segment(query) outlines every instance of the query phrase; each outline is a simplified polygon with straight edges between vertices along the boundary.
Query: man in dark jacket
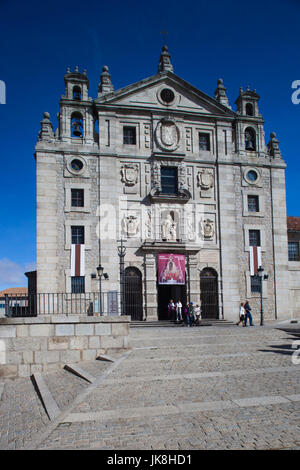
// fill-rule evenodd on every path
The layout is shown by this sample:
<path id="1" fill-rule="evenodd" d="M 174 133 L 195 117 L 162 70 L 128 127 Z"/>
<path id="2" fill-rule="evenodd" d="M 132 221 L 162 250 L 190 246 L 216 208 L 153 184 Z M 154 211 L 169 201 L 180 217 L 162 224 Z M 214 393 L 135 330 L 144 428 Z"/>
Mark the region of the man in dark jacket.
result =
<path id="1" fill-rule="evenodd" d="M 251 312 L 251 308 L 249 304 L 248 300 L 247 300 L 244 306 L 245 312 L 246 312 L 245 319 L 245 328 L 247 325 L 247 321 L 249 317 L 250 326 L 253 326 L 253 322 Z"/>

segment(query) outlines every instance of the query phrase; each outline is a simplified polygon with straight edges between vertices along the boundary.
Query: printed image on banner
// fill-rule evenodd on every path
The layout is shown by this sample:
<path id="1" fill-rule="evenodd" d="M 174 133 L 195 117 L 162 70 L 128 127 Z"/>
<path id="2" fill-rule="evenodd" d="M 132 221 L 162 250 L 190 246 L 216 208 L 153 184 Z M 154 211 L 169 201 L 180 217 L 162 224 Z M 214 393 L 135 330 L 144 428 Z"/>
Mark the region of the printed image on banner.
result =
<path id="1" fill-rule="evenodd" d="M 163 285 L 164 284 L 174 284 L 181 285 L 185 284 L 185 256 L 181 254 L 176 254 L 162 253 L 158 255 L 158 283 Z"/>

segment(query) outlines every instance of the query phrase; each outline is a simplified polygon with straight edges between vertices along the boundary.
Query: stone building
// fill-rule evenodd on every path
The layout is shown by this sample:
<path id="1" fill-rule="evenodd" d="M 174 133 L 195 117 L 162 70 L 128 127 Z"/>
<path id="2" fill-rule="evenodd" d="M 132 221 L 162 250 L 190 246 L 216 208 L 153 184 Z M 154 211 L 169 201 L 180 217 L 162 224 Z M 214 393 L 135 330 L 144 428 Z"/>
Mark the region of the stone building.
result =
<path id="1" fill-rule="evenodd" d="M 237 319 L 240 302 L 248 299 L 253 308 L 254 316 L 259 314 L 260 286 L 257 280 L 257 268 L 260 263 L 269 277 L 262 282 L 265 316 L 269 319 L 289 317 L 288 249 L 286 223 L 285 163 L 282 158 L 274 132 L 266 146 L 263 118 L 259 111 L 259 96 L 255 90 L 241 88 L 233 110 L 229 102 L 222 79 L 218 80 L 213 98 L 174 74 L 168 48 L 163 46 L 156 75 L 115 91 L 107 66 L 103 67 L 96 98 L 89 97 L 89 82 L 86 72 L 68 70 L 64 77 L 65 91 L 59 103 L 58 126 L 55 132 L 48 113 L 44 113 L 35 153 L 37 170 L 37 291 L 41 293 L 98 292 L 100 286 L 95 270 L 100 263 L 110 278 L 102 282 L 103 294 L 120 292 L 120 259 L 118 253 L 121 239 L 126 240 L 125 271 L 125 290 L 126 310 L 134 319 L 149 320 L 166 318 L 167 304 L 170 298 L 201 303 L 203 318 Z"/>

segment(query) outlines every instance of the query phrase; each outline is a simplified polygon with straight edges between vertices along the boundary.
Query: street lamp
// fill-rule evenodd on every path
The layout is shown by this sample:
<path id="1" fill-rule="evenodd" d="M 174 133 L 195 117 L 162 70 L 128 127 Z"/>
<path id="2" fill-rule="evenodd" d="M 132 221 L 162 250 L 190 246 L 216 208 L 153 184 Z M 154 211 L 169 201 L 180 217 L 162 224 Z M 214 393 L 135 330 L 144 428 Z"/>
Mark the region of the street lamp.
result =
<path id="1" fill-rule="evenodd" d="M 260 325 L 263 326 L 264 324 L 264 318 L 263 305 L 263 301 L 262 284 L 264 268 L 263 270 L 262 266 L 259 266 L 258 271 L 257 269 L 260 281 L 260 287 L 261 305 L 261 318 Z"/>
<path id="2" fill-rule="evenodd" d="M 125 315 L 126 311 L 125 302 L 125 285 L 124 287 L 125 281 L 125 268 L 124 270 L 125 260 L 126 248 L 123 243 L 127 241 L 122 239 L 117 241 L 121 243 L 120 244 L 117 248 L 118 248 L 118 253 L 120 260 L 120 287 L 121 307 L 121 315 Z"/>
<path id="3" fill-rule="evenodd" d="M 99 301 L 99 311 L 101 317 L 103 315 L 102 306 L 102 278 L 104 269 L 100 264 L 97 268 L 97 272 L 99 279 L 99 291 L 100 296 Z"/>
<path id="4" fill-rule="evenodd" d="M 263 278 L 264 280 L 268 279 L 269 275 L 267 274 L 263 274 L 264 272 L 264 268 L 263 270 L 262 266 L 259 266 L 258 270 L 257 268 L 259 278 L 260 280 L 260 287 L 261 305 L 261 320 L 260 325 L 263 326 L 264 326 L 264 320 L 263 303 Z"/>

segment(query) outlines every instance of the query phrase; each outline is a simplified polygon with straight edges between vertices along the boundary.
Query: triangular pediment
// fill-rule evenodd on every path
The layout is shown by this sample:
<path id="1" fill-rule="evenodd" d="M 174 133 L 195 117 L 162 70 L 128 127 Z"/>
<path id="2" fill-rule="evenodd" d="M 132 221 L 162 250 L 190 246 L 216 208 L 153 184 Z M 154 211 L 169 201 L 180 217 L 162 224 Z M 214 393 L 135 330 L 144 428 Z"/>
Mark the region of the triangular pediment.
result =
<path id="1" fill-rule="evenodd" d="M 160 109 L 187 113 L 233 117 L 235 114 L 232 110 L 219 103 L 208 95 L 197 89 L 174 74 L 170 72 L 162 74 L 158 74 L 136 83 L 95 99 L 95 105 L 110 105 L 114 107 L 153 109 Z M 165 89 L 169 89 L 174 92 L 174 98 L 168 106 L 163 100 L 161 93 Z"/>

